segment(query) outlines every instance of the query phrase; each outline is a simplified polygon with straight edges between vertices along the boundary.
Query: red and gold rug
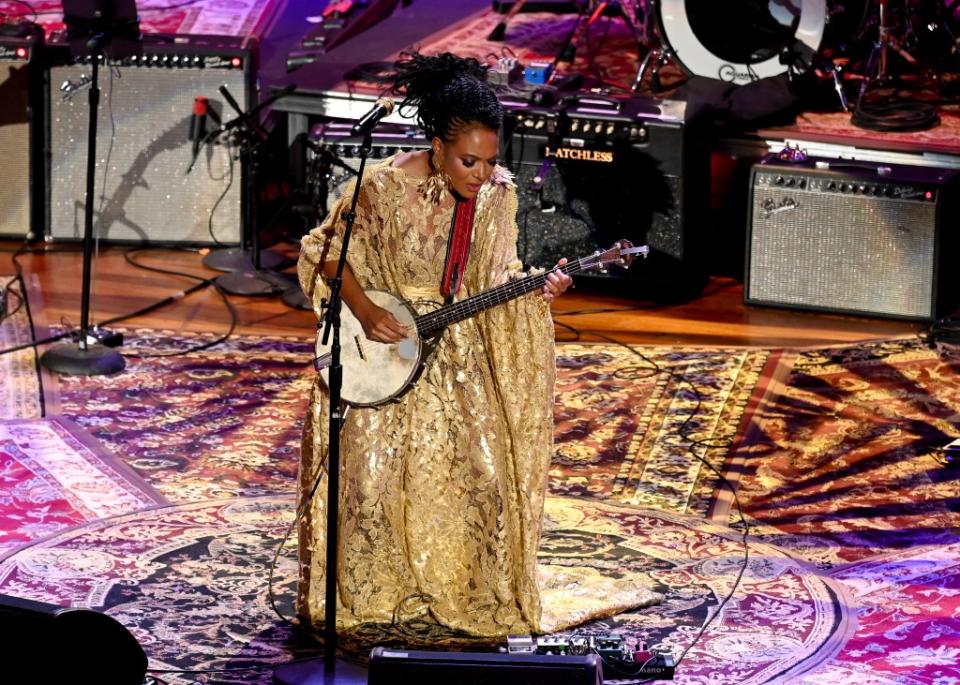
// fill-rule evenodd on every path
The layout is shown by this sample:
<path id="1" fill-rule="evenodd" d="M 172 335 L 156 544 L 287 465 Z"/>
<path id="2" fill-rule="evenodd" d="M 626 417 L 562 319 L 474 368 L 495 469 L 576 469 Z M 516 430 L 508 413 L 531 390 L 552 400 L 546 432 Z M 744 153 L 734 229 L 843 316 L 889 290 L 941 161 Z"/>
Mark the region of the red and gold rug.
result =
<path id="1" fill-rule="evenodd" d="M 139 3 L 137 8 L 141 29 L 144 33 L 177 33 L 206 35 L 259 36 L 284 0 L 199 0 L 195 2 L 181 2 L 166 0 L 154 0 Z M 29 4 L 37 14 L 37 21 L 48 34 L 63 28 L 62 17 L 62 3 L 56 0 L 32 0 Z M 27 19 L 32 18 L 29 12 L 24 13 L 22 7 L 18 9 Z"/>
<path id="2" fill-rule="evenodd" d="M 840 652 L 803 683 L 960 683 L 960 470 L 945 467 L 937 449 L 960 434 L 960 361 L 913 338 L 803 351 L 782 368 L 750 409 L 745 429 L 727 463 L 727 472 L 738 481 L 741 501 L 755 527 L 755 538 L 775 545 L 815 564 L 848 590 L 859 627 Z M 718 519 L 735 518 L 727 502 L 713 512 Z"/>
<path id="3" fill-rule="evenodd" d="M 42 392 L 37 357 L 32 347 L 17 352 L 0 355 L 0 419 L 35 418 L 42 415 Z M 1 276 L 0 281 L 0 289 L 10 287 L 13 294 L 10 298 L 8 315 L 0 317 L 0 350 L 5 350 L 31 343 L 33 338 L 28 312 L 24 302 L 21 287 L 12 276 Z"/>
<path id="4" fill-rule="evenodd" d="M 295 502 L 292 496 L 235 497 L 228 500 L 178 505 L 87 524 L 34 545 L 0 562 L 0 592 L 57 604 L 92 607 L 107 613 L 131 630 L 149 656 L 151 669 L 188 669 L 191 674 L 162 674 L 169 685 L 192 683 L 270 683 L 272 666 L 321 651 L 317 642 L 285 625 L 269 606 L 267 590 L 274 553 L 290 523 Z M 680 667 L 678 682 L 762 685 L 772 678 L 807 673 L 822 655 L 837 650 L 849 630 L 848 601 L 840 586 L 771 546 L 755 544 L 737 599 L 719 608 L 744 560 L 737 533 L 698 519 L 572 498 L 547 499 L 547 523 L 541 554 L 544 566 L 590 569 L 600 578 L 642 573 L 666 598 L 664 603 L 584 625 L 577 634 L 619 634 L 632 644 L 643 638 L 677 656 L 695 642 Z M 370 626 L 342 637 L 341 646 L 355 656 L 367 655 L 371 644 L 480 649 L 495 645 L 466 641 L 427 625 L 412 623 Z M 296 574 L 295 551 L 289 547 L 278 565 L 274 587 L 280 611 L 291 616 Z"/>
<path id="5" fill-rule="evenodd" d="M 0 558 L 41 539 L 95 521 L 167 504 L 166 500 L 128 467 L 103 449 L 87 432 L 65 418 L 50 419 L 24 419 L 0 421 Z"/>

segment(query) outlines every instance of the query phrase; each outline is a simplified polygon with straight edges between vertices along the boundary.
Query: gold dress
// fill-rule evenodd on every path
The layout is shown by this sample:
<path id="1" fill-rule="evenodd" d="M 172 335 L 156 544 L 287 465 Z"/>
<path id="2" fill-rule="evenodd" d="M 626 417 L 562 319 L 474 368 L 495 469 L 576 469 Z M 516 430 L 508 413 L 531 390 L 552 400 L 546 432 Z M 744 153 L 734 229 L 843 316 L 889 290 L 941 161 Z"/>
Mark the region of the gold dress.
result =
<path id="1" fill-rule="evenodd" d="M 537 551 L 540 538 L 548 468 L 552 450 L 553 393 L 555 366 L 552 324 L 547 303 L 536 291 L 449 327 L 417 386 L 397 402 L 375 408 L 349 409 L 342 433 L 337 628 L 412 617 L 410 611 L 452 629 L 483 636 L 539 632 L 541 609 L 537 580 Z M 366 172 L 347 258 L 360 285 L 401 294 L 422 314 L 442 302 L 439 292 L 453 210 L 452 195 L 434 206 L 417 191 L 421 181 L 393 165 L 393 158 Z M 467 297 L 517 276 L 517 195 L 507 172 L 498 167 L 478 195 L 471 252 L 458 299 Z M 299 532 L 300 575 L 297 612 L 311 625 L 322 625 L 324 613 L 326 486 L 323 482 L 302 520 Z M 343 224 L 340 214 L 348 208 L 353 190 L 349 187 L 324 223 L 303 240 L 298 269 L 301 285 L 317 308 L 327 289 L 319 265 L 338 258 Z M 327 392 L 319 380 L 314 388 L 304 435 L 299 491 L 301 504 L 325 464 L 328 422 Z"/>

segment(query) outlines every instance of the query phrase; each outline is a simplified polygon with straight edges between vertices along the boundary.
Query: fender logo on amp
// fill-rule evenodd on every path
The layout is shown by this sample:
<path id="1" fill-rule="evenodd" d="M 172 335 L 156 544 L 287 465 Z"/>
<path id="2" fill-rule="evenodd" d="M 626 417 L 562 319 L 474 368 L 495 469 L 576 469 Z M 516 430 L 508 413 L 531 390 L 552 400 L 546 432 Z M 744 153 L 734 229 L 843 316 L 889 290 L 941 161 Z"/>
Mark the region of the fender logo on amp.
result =
<path id="1" fill-rule="evenodd" d="M 611 163 L 614 161 L 614 151 L 582 149 L 562 147 L 558 148 L 553 148 L 546 146 L 544 154 L 545 157 L 559 159 L 567 159 L 592 162 Z"/>

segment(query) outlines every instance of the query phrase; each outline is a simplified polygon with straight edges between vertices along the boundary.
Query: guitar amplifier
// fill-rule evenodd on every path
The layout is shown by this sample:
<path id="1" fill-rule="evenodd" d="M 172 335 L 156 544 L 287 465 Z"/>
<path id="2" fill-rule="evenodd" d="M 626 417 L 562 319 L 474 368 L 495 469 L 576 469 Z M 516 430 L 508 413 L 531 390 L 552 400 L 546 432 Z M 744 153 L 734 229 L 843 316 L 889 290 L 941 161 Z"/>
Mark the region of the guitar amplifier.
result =
<path id="1" fill-rule="evenodd" d="M 328 209 L 341 195 L 349 180 L 355 177 L 360 165 L 360 146 L 363 138 L 351 134 L 352 123 L 331 121 L 314 126 L 310 134 L 310 145 L 308 151 L 308 161 L 314 172 L 308 180 L 310 184 L 323 183 L 319 193 L 321 204 Z M 393 155 L 411 150 L 428 149 L 432 146 L 417 126 L 389 123 L 378 126 L 372 134 L 372 147 L 367 159 L 366 170 Z"/>
<path id="2" fill-rule="evenodd" d="M 236 116 L 217 89 L 224 84 L 245 111 L 255 103 L 256 43 L 252 39 L 220 36 L 144 35 L 142 54 L 108 62 L 99 71 L 101 95 L 98 117 L 94 227 L 96 236 L 109 241 L 165 244 L 240 243 L 248 217 L 249 178 L 243 164 L 234 160 L 226 145 L 204 145 L 191 172 L 187 174 L 193 152 L 189 134 L 195 96 L 207 96 L 209 106 L 225 123 Z M 72 58 L 66 45 L 57 40 L 51 42 L 52 64 L 49 71 L 50 133 L 50 181 L 47 235 L 53 239 L 82 240 L 87 152 L 88 98 L 91 70 L 88 60 Z M 208 131 L 215 125 L 208 119 Z"/>
<path id="3" fill-rule="evenodd" d="M 957 271 L 947 260 L 957 254 L 957 172 L 942 169 L 841 160 L 812 160 L 799 164 L 782 162 L 770 156 L 752 169 L 745 285 L 746 303 L 914 320 L 933 320 L 958 302 Z"/>
<path id="4" fill-rule="evenodd" d="M 43 149 L 43 75 L 40 37 L 35 35 L 24 37 L 0 36 L 0 100 L 4 104 L 0 109 L 0 155 L 4 161 L 4 180 L 0 187 L 0 237 L 26 239 L 41 236 L 43 223 L 42 153 Z"/>
<path id="5" fill-rule="evenodd" d="M 515 174 L 519 198 L 519 256 L 527 265 L 545 268 L 553 266 L 560 257 L 575 258 L 606 247 L 621 238 L 652 247 L 649 259 L 637 261 L 630 271 L 612 267 L 604 273 L 576 276 L 577 281 L 626 296 L 680 299 L 699 293 L 706 281 L 700 234 L 709 198 L 709 154 L 694 144 L 684 120 L 684 103 L 637 98 L 618 100 L 580 96 L 564 106 L 549 108 L 513 107 L 502 137 L 504 161 Z"/>

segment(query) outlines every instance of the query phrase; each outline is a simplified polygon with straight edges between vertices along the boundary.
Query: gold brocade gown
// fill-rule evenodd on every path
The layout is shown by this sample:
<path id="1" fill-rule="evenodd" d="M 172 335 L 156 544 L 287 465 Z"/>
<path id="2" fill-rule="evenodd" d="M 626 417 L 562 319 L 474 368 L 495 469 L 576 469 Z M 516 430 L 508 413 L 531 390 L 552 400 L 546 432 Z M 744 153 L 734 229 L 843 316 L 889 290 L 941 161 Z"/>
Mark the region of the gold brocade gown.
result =
<path id="1" fill-rule="evenodd" d="M 548 468 L 552 452 L 554 361 L 553 330 L 547 303 L 534 292 L 449 327 L 418 385 L 394 404 L 348 411 L 341 439 L 341 490 L 338 579 L 338 628 L 409 618 L 408 608 L 417 606 L 420 617 L 479 636 L 539 632 L 541 609 L 536 567 Z M 453 210 L 452 195 L 435 207 L 418 192 L 420 180 L 393 166 L 393 158 L 367 171 L 347 258 L 360 285 L 402 294 L 421 314 L 441 301 L 439 290 Z M 479 193 L 470 258 L 458 299 L 466 298 L 518 275 L 516 193 L 506 171 L 499 167 Z M 301 523 L 299 534 L 300 575 L 297 613 L 317 627 L 324 618 L 326 486 L 321 484 Z M 327 288 L 318 266 L 339 256 L 343 212 L 348 208 L 353 189 L 349 187 L 324 223 L 304 239 L 298 268 L 301 285 L 317 308 Z M 299 492 L 301 504 L 325 463 L 328 423 L 327 392 L 319 379 L 314 387 L 304 433 Z"/>

